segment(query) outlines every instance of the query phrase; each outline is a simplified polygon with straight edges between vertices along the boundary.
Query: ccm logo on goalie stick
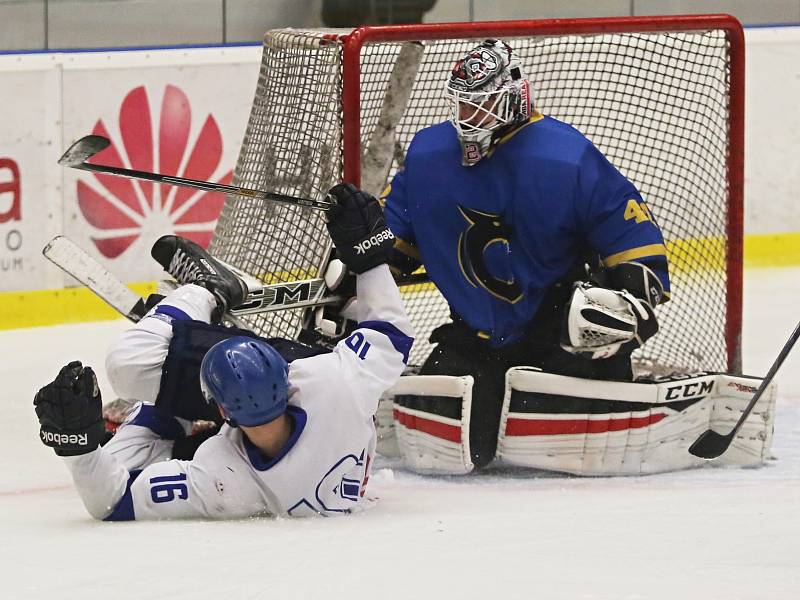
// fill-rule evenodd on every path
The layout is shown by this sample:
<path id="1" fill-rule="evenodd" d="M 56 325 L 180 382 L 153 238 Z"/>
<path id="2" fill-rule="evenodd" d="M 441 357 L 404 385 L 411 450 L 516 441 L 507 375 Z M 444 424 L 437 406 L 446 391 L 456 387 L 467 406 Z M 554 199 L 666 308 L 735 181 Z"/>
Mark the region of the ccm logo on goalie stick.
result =
<path id="1" fill-rule="evenodd" d="M 88 446 L 88 438 L 87 434 L 62 434 L 42 431 L 40 434 L 43 442 L 46 444 L 48 443 L 61 445 L 64 444 L 69 444 L 83 446 Z"/>
<path id="2" fill-rule="evenodd" d="M 367 250 L 368 250 L 374 246 L 378 246 L 383 242 L 390 239 L 395 239 L 395 237 L 391 231 L 388 228 L 353 246 L 353 248 L 356 254 L 365 254 Z"/>

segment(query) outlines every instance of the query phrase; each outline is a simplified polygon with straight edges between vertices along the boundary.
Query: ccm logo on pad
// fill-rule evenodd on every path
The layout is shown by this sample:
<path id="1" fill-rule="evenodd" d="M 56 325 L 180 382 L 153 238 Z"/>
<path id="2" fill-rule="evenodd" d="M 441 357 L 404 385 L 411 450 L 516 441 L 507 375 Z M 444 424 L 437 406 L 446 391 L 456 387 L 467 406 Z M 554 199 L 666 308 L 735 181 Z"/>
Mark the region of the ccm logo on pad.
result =
<path id="1" fill-rule="evenodd" d="M 714 383 L 713 379 L 700 381 L 668 387 L 665 399 L 668 401 L 692 398 L 710 393 L 712 391 Z"/>

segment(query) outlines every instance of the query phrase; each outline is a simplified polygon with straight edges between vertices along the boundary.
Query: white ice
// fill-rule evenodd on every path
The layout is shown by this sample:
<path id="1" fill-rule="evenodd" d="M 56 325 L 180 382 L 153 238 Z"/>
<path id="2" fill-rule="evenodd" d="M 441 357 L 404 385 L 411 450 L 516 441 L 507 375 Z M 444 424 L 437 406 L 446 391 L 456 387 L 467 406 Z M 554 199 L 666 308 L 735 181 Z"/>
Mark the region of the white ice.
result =
<path id="1" fill-rule="evenodd" d="M 39 444 L 32 400 L 36 389 L 54 377 L 61 365 L 75 358 L 102 369 L 105 345 L 126 323 L 112 322 L 0 332 L 0 379 L 5 390 L 0 435 L 0 598 L 119 599 L 277 598 L 374 599 L 634 599 L 800 599 L 800 348 L 796 349 L 778 374 L 779 394 L 772 462 L 758 469 L 707 469 L 643 477 L 590 479 L 555 476 L 534 478 L 522 471 L 497 470 L 465 478 L 424 478 L 381 463 L 369 486 L 382 497 L 376 508 L 356 516 L 330 519 L 104 523 L 90 520 L 72 486 L 68 473 L 50 449 Z M 744 324 L 744 367 L 747 374 L 764 375 L 800 317 L 800 269 L 766 269 L 746 272 Z M 102 391 L 110 397 L 104 374 L 100 372 Z"/>

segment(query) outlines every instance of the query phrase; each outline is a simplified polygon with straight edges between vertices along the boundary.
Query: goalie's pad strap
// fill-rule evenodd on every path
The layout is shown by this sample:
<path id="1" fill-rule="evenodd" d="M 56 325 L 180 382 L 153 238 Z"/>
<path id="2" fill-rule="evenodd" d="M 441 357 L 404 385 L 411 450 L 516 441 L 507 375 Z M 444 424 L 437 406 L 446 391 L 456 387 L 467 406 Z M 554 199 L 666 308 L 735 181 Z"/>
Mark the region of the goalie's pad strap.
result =
<path id="1" fill-rule="evenodd" d="M 205 420 L 222 423 L 217 407 L 205 401 L 200 390 L 200 368 L 204 355 L 214 344 L 234 336 L 243 336 L 262 339 L 271 345 L 289 362 L 296 359 L 309 357 L 324 352 L 283 338 L 261 338 L 248 330 L 208 324 L 201 321 L 187 320 L 174 320 L 172 324 L 173 334 L 163 366 L 159 391 L 155 404 L 159 410 L 169 415 L 189 420 Z"/>
<path id="2" fill-rule="evenodd" d="M 728 433 L 753 394 L 742 390 L 757 388 L 759 379 L 707 374 L 655 383 L 632 383 L 586 380 L 544 373 L 521 367 L 508 370 L 498 443 L 498 458 L 509 464 L 584 475 L 619 475 L 653 473 L 696 467 L 707 462 L 688 454 L 688 447 L 708 428 Z M 771 387 L 759 403 L 758 414 L 751 414 L 730 449 L 715 464 L 746 466 L 759 464 L 768 456 L 771 443 L 775 388 Z"/>
<path id="3" fill-rule="evenodd" d="M 433 376 L 405 376 L 386 394 L 384 402 L 392 398 L 392 413 L 397 453 L 403 460 L 406 466 L 418 472 L 444 474 L 466 474 L 473 470 L 474 466 L 470 458 L 469 439 L 469 420 L 473 381 L 471 377 Z M 388 445 L 384 434 L 383 446 Z"/>

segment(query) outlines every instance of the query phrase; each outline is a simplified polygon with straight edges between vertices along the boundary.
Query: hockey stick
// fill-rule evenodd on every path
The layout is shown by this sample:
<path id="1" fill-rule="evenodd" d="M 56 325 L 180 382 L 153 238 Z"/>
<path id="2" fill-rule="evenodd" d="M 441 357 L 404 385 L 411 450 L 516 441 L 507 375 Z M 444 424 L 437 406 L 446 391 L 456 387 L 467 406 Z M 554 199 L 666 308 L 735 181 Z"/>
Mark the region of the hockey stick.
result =
<path id="1" fill-rule="evenodd" d="M 131 290 L 122 282 L 114 276 L 99 263 L 69 239 L 63 236 L 57 236 L 48 243 L 43 250 L 43 255 L 97 295 L 114 309 L 133 322 L 139 321 L 146 313 L 144 300 Z"/>
<path id="2" fill-rule="evenodd" d="M 145 301 L 131 290 L 80 247 L 64 236 L 58 236 L 47 244 L 43 251 L 44 256 L 96 294 L 121 314 L 133 322 L 140 320 L 146 312 Z M 341 302 L 342 297 L 329 294 L 323 278 L 318 278 L 264 285 L 254 277 L 224 263 L 244 279 L 250 291 L 243 304 L 230 311 L 230 315 L 236 318 L 245 315 L 289 309 L 319 306 Z M 430 282 L 426 274 L 409 275 L 398 281 L 398 285 L 415 285 Z"/>
<path id="3" fill-rule="evenodd" d="M 332 202 L 325 200 L 316 200 L 229 185 L 153 173 L 105 165 L 96 165 L 85 162 L 90 158 L 110 145 L 110 140 L 104 137 L 96 135 L 88 135 L 75 142 L 63 155 L 58 161 L 60 165 L 86 171 L 104 173 L 131 178 L 214 192 L 227 193 L 257 199 L 289 204 L 326 211 L 330 209 Z"/>
<path id="4" fill-rule="evenodd" d="M 702 458 L 709 459 L 717 458 L 727 450 L 733 439 L 766 389 L 769 385 L 780 367 L 800 336 L 800 324 L 799 322 L 794 331 L 784 346 L 755 393 L 732 430 L 726 435 L 720 434 L 709 429 L 698 437 L 696 441 L 690 446 L 689 451 L 692 455 Z"/>
<path id="5" fill-rule="evenodd" d="M 362 173 L 361 188 L 375 196 L 379 196 L 385 186 L 394 157 L 396 138 L 395 130 L 405 113 L 424 51 L 424 45 L 420 42 L 405 42 L 401 47 L 394 65 L 384 94 L 384 98 L 377 124 L 371 135 L 367 149 L 362 159 Z"/>

